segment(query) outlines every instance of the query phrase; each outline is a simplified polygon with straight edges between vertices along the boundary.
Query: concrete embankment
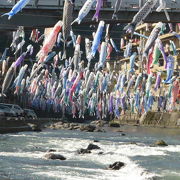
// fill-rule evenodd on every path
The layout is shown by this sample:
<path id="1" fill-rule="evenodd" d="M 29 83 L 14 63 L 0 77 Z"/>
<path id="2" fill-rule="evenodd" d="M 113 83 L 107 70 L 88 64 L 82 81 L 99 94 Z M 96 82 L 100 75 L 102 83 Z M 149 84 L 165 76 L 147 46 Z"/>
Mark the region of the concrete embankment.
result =
<path id="1" fill-rule="evenodd" d="M 48 118 L 30 119 L 12 118 L 0 118 L 0 134 L 7 133 L 12 133 L 26 131 L 40 131 L 43 125 L 46 124 L 55 122 L 59 122 L 60 120 L 61 119 L 53 118 Z"/>
<path id="2" fill-rule="evenodd" d="M 148 113 L 140 118 L 140 124 L 144 125 L 155 126 L 175 128 L 180 128 L 180 112 L 169 112 L 171 113 L 167 112 L 148 112 Z"/>
<path id="3" fill-rule="evenodd" d="M 136 114 L 127 114 L 120 117 L 120 119 L 113 120 L 115 121 L 113 122 L 118 122 L 119 124 L 136 125 L 145 126 L 156 127 L 179 128 L 180 128 L 180 112 L 152 112 L 150 111 L 144 115 L 140 116 Z"/>
<path id="4" fill-rule="evenodd" d="M 1 119 L 0 122 L 0 134 L 9 133 L 13 133 L 25 131 L 32 131 L 32 129 L 28 124 L 21 120 L 10 119 L 10 120 L 5 119 Z"/>

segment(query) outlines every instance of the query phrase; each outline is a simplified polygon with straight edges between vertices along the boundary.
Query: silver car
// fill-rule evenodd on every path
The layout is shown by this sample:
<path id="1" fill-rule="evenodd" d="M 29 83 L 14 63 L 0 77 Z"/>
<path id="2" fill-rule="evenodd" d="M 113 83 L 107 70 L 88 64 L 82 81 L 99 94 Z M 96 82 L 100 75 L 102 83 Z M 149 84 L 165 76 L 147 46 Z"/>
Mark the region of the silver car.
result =
<path id="1" fill-rule="evenodd" d="M 10 104 L 0 103 L 0 105 L 2 105 L 8 107 L 18 115 L 16 116 L 23 117 L 24 115 L 24 110 L 18 105 L 14 104 Z"/>
<path id="2" fill-rule="evenodd" d="M 0 111 L 4 113 L 4 116 L 9 117 L 17 117 L 17 115 L 13 110 L 8 107 L 1 104 L 0 105 Z"/>
<path id="3" fill-rule="evenodd" d="M 24 109 L 25 117 L 35 119 L 37 119 L 37 116 L 35 112 L 33 111 L 35 110 L 29 109 Z"/>

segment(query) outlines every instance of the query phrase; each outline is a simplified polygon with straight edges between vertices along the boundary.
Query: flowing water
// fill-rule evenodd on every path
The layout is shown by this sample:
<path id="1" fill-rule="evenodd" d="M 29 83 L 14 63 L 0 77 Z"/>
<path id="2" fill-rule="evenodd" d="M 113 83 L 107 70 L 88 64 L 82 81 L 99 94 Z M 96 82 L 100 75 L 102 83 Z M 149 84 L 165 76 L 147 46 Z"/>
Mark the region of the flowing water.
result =
<path id="1" fill-rule="evenodd" d="M 13 134 L 0 135 L 0 180 L 52 180 L 118 180 L 136 180 L 155 179 L 176 180 L 180 180 L 180 130 L 166 129 L 155 129 L 135 127 L 123 127 L 126 136 L 121 136 L 121 133 L 109 131 L 105 133 L 90 133 L 77 131 L 59 130 L 45 130 L 39 133 L 33 132 L 24 132 Z M 64 161 L 56 160 L 48 160 L 43 157 L 48 149 L 56 149 L 58 153 L 68 158 Z M 102 149 L 96 150 L 92 150 L 92 154 L 87 154 L 81 155 L 77 154 L 77 149 L 85 148 L 92 142 L 96 144 Z M 125 166 L 119 170 L 107 170 L 108 166 L 117 161 L 125 162 Z M 149 146 L 158 139 L 162 139 L 170 145 L 166 147 L 155 147 Z M 99 156 L 98 152 L 103 152 L 103 154 Z M 99 140 L 99 142 L 93 142 L 95 140 Z"/>

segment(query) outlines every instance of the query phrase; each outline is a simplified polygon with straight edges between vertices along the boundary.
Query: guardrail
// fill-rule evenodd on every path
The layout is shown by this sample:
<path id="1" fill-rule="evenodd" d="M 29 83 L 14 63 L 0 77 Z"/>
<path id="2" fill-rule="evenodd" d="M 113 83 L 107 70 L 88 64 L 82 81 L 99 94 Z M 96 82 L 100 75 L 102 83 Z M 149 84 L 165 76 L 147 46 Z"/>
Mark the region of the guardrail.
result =
<path id="1" fill-rule="evenodd" d="M 15 29 L 19 26 L 23 26 L 30 29 L 33 28 L 48 27 L 52 27 L 60 19 L 62 19 L 63 13 L 63 8 L 64 0 L 31 0 L 29 4 L 23 9 L 23 11 L 17 14 L 8 22 L 6 16 L 0 19 L 0 29 Z M 114 7 L 116 0 L 103 0 L 103 7 L 100 13 L 100 20 L 104 20 L 107 24 L 112 23 L 110 24 L 119 23 L 130 23 L 133 18 L 139 9 L 139 0 L 122 0 L 122 7 L 117 14 L 119 20 L 112 20 L 112 16 L 114 9 Z M 169 0 L 166 0 L 169 14 L 172 23 L 179 23 L 180 19 L 180 0 L 173 1 Z M 155 12 L 155 8 L 152 13 L 144 20 L 144 22 L 151 23 L 159 22 L 160 21 L 165 23 L 169 23 L 165 15 L 164 11 L 160 12 Z M 0 15 L 8 12 L 17 1 L 18 0 L 11 0 L 10 4 L 7 0 L 0 0 Z M 92 9 L 80 25 L 86 24 L 87 25 L 97 23 L 91 20 L 94 14 L 96 2 L 92 8 Z M 73 16 L 77 18 L 79 10 L 85 2 L 87 0 L 77 0 L 75 3 L 74 13 Z M 38 5 L 37 8 L 34 4 L 35 1 L 38 1 Z M 144 4 L 146 0 L 142 0 Z M 158 6 L 157 2 L 156 8 Z M 36 19 L 36 21 L 33 20 Z"/>
<path id="2" fill-rule="evenodd" d="M 63 7 L 64 1 L 65 0 L 31 0 L 25 8 L 29 8 L 48 9 L 60 9 Z M 122 0 L 122 5 L 121 10 L 125 10 L 132 11 L 137 10 L 139 7 L 139 0 L 124 0 L 123 2 Z M 173 1 L 171 0 L 166 0 L 167 6 L 168 9 L 175 10 L 180 10 L 180 1 L 178 0 Z M 17 0 L 0 0 L 0 8 L 10 8 L 15 4 L 17 3 Z M 112 10 L 115 8 L 113 8 L 115 4 L 116 0 L 104 0 L 103 5 L 103 9 L 107 9 Z M 86 0 L 79 0 L 75 2 L 75 8 L 79 9 L 80 8 L 83 6 Z M 96 3 L 95 2 L 92 8 L 93 8 L 93 10 L 96 5 Z M 142 0 L 142 1 L 144 4 L 146 0 Z M 36 2 L 38 6 L 36 8 L 35 6 Z M 156 8 L 158 5 L 157 3 Z"/>
<path id="3" fill-rule="evenodd" d="M 11 121 L 38 121 L 36 122 L 41 121 L 46 121 L 44 122 L 49 121 L 60 121 L 63 119 L 61 118 L 50 118 L 46 117 L 42 118 L 43 117 L 37 118 L 33 118 L 19 117 L 0 117 L 0 122 L 3 118 L 3 120 L 9 121 L 13 120 Z"/>

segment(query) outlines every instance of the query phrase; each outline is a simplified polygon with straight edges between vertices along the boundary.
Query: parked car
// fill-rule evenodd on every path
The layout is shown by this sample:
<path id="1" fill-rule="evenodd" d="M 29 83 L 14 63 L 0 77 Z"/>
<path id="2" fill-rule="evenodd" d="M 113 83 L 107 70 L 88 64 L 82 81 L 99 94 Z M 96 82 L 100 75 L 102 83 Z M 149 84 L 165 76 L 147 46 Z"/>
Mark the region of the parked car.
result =
<path id="1" fill-rule="evenodd" d="M 5 117 L 5 115 L 4 111 L 0 109 L 0 118 Z"/>
<path id="2" fill-rule="evenodd" d="M 8 107 L 12 110 L 18 115 L 16 116 L 23 117 L 24 115 L 24 110 L 18 105 L 14 104 L 10 104 L 0 103 L 0 105 L 7 106 Z"/>
<path id="3" fill-rule="evenodd" d="M 24 109 L 24 111 L 25 117 L 35 119 L 37 119 L 37 116 L 35 112 L 33 111 L 35 110 L 29 109 Z"/>
<path id="4" fill-rule="evenodd" d="M 1 104 L 0 105 L 0 111 L 3 112 L 6 117 L 17 117 L 17 115 L 13 110 L 8 107 Z"/>

